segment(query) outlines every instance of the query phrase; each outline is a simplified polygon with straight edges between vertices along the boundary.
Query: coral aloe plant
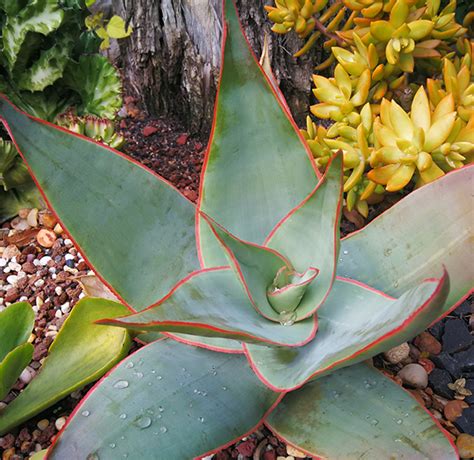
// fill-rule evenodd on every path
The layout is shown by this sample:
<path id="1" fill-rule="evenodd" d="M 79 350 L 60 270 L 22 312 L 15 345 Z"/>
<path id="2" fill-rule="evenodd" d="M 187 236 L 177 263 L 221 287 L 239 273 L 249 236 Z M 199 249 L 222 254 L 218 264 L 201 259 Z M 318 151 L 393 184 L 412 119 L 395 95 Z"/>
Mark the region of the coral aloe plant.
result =
<path id="1" fill-rule="evenodd" d="M 369 451 L 373 458 L 456 458 L 455 448 L 439 426 L 408 393 L 373 368 L 360 362 L 407 340 L 447 313 L 471 290 L 473 275 L 466 244 L 470 235 L 459 230 L 469 225 L 472 209 L 466 199 L 472 178 L 472 167 L 462 168 L 415 192 L 363 230 L 339 242 L 339 229 L 343 184 L 342 154 L 335 154 L 321 178 L 311 154 L 283 103 L 253 56 L 242 33 L 233 2 L 225 2 L 223 62 L 213 130 L 202 173 L 199 202 L 196 208 L 166 181 L 113 149 L 22 113 L 3 98 L 0 103 L 0 114 L 51 207 L 98 275 L 130 311 L 129 315 L 99 320 L 97 327 L 144 332 L 150 343 L 125 359 L 95 385 L 76 409 L 46 455 L 47 459 L 83 458 L 93 459 L 152 458 L 188 459 L 208 455 L 244 436 L 264 421 L 282 440 L 313 456 L 329 458 L 361 457 Z M 31 401 L 20 395 L 0 418 L 0 433 L 14 425 L 15 413 Z M 122 307 L 117 301 L 101 300 L 102 305 Z"/>

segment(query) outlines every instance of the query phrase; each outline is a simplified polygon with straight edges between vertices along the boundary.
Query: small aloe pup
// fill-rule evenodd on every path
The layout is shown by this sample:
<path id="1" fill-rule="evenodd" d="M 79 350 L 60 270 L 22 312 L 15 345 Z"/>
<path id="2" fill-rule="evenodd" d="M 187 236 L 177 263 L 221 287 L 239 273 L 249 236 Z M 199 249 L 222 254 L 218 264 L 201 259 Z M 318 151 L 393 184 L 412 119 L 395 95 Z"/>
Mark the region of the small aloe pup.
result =
<path id="1" fill-rule="evenodd" d="M 0 102 L 0 114 L 49 204 L 98 275 L 129 310 L 131 314 L 97 323 L 146 332 L 150 342 L 111 370 L 83 399 L 45 456 L 50 459 L 186 459 L 206 456 L 246 435 L 263 422 L 288 443 L 313 456 L 334 459 L 369 458 L 456 459 L 455 448 L 438 425 L 409 394 L 363 361 L 412 337 L 449 312 L 469 292 L 474 277 L 467 248 L 472 207 L 466 198 L 472 185 L 472 166 L 457 170 L 415 192 L 357 234 L 338 241 L 342 194 L 342 154 L 335 155 L 322 178 L 286 107 L 255 60 L 242 33 L 233 2 L 228 0 L 224 8 L 223 62 L 213 130 L 205 160 L 197 209 L 166 181 L 112 149 L 22 113 L 3 98 Z"/>

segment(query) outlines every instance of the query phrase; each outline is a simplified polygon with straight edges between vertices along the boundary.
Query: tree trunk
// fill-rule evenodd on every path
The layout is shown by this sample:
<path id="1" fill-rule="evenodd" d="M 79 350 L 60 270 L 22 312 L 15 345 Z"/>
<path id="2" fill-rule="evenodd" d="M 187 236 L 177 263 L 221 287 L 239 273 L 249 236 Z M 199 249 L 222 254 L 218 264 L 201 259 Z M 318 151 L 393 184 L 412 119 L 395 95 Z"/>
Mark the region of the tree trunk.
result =
<path id="1" fill-rule="evenodd" d="M 137 98 L 142 107 L 151 115 L 173 114 L 179 117 L 191 131 L 206 134 L 210 128 L 220 63 L 222 28 L 222 0 L 113 0 L 113 11 L 129 21 L 134 30 L 131 37 L 120 41 L 120 64 L 123 70 L 126 93 Z M 271 4 L 271 0 L 238 0 L 237 4 L 242 22 L 248 38 L 256 54 L 260 56 L 265 34 L 269 34 L 269 52 L 274 72 L 298 122 L 303 121 L 308 109 L 310 90 L 310 79 L 316 51 L 296 60 L 292 55 L 303 43 L 293 36 L 277 36 L 270 31 L 270 25 L 262 5 Z"/>

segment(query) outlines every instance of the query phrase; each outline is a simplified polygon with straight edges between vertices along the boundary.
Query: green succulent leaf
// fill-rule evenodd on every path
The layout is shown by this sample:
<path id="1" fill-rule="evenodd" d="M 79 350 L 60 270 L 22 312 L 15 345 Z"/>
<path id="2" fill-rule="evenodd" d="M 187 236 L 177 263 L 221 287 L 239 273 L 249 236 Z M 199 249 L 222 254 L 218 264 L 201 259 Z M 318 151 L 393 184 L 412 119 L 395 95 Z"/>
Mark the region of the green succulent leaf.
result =
<path id="1" fill-rule="evenodd" d="M 258 381 L 242 356 L 219 353 L 187 346 L 168 340 L 151 343 L 123 361 L 88 393 L 48 453 L 49 459 L 82 458 L 95 454 L 102 460 L 122 458 L 126 454 L 131 458 L 139 458 L 144 460 L 157 458 L 184 459 L 199 457 L 248 433 L 261 423 L 262 417 L 280 400 L 280 395 L 271 391 Z"/>
<path id="2" fill-rule="evenodd" d="M 46 36 L 55 30 L 61 25 L 64 16 L 64 12 L 59 6 L 57 0 L 30 0 L 26 6 L 15 14 L 8 17 L 2 33 L 3 51 L 9 70 L 12 71 L 16 62 L 19 53 L 28 32 L 35 32 Z M 11 4 L 7 8 L 12 11 Z"/>
<path id="3" fill-rule="evenodd" d="M 312 339 L 316 331 L 317 321 L 313 318 L 297 323 L 291 327 L 286 327 L 276 322 L 266 320 L 254 309 L 240 283 L 230 268 L 209 269 L 194 273 L 179 283 L 170 293 L 154 306 L 135 314 L 112 320 L 103 320 L 99 323 L 119 326 L 138 331 L 155 331 L 178 332 L 209 337 L 231 338 L 243 341 L 260 342 L 290 346 L 302 345 Z"/>
<path id="4" fill-rule="evenodd" d="M 0 9 L 4 11 L 7 15 L 12 16 L 16 15 L 23 8 L 26 1 L 24 0 L 0 0 Z"/>
<path id="5" fill-rule="evenodd" d="M 96 325 L 94 322 L 105 317 L 110 317 L 122 315 L 127 311 L 126 307 L 114 302 L 101 299 L 85 298 L 78 302 L 66 320 L 50 348 L 48 356 L 38 374 L 16 399 L 11 402 L 2 412 L 0 419 L 0 435 L 6 432 L 44 410 L 74 391 L 99 378 L 121 359 L 126 355 L 131 344 L 129 333 L 123 329 Z"/>
<path id="6" fill-rule="evenodd" d="M 27 341 L 32 331 L 34 323 L 34 313 L 30 305 L 25 302 L 19 302 L 11 305 L 2 311 L 0 313 L 0 362 L 14 349 Z"/>
<path id="7" fill-rule="evenodd" d="M 166 334 L 170 337 L 182 343 L 199 347 L 211 350 L 218 352 L 227 353 L 232 353 L 243 354 L 243 348 L 242 343 L 236 340 L 220 338 L 216 338 L 197 336 L 193 336 L 185 334 Z"/>
<path id="8" fill-rule="evenodd" d="M 248 295 L 249 300 L 257 311 L 268 319 L 275 321 L 279 321 L 279 313 L 273 309 L 267 297 L 267 293 L 279 271 L 283 268 L 292 269 L 291 262 L 284 258 L 277 251 L 254 244 L 243 241 L 234 236 L 207 216 L 202 216 L 209 225 L 213 233 L 225 251 L 227 259 L 235 274 L 240 280 L 244 288 Z"/>
<path id="9" fill-rule="evenodd" d="M 458 458 L 455 447 L 447 435 L 423 407 L 405 390 L 378 371 L 365 364 L 360 364 L 336 371 L 329 376 L 307 384 L 303 388 L 287 394 L 280 404 L 270 415 L 266 422 L 270 429 L 286 442 L 297 447 L 313 457 L 335 460 L 345 460 L 349 458 L 372 458 L 382 459 L 397 458 L 415 460 L 422 460 L 429 458 L 440 460 L 454 460 Z"/>
<path id="10" fill-rule="evenodd" d="M 309 380 L 334 371 L 339 368 L 354 364 L 401 343 L 425 329 L 439 316 L 449 290 L 449 281 L 446 273 L 440 280 L 428 280 L 406 292 L 398 299 L 391 298 L 380 292 L 352 280 L 337 278 L 330 294 L 318 313 L 319 326 L 315 339 L 303 347 L 295 348 L 270 347 L 251 344 L 243 344 L 250 362 L 261 379 L 271 387 L 280 391 L 298 388 Z"/>
<path id="11" fill-rule="evenodd" d="M 105 57 L 98 54 L 91 55 L 81 55 L 78 62 L 71 62 L 66 68 L 64 75 L 64 83 L 73 90 L 78 93 L 81 99 L 81 104 L 77 107 L 79 114 L 91 114 L 101 117 L 112 119 L 116 116 L 116 112 L 121 108 L 122 103 L 121 90 L 121 83 L 119 75 L 116 69 Z"/>
<path id="12" fill-rule="evenodd" d="M 254 243 L 261 244 L 277 222 L 308 195 L 317 183 L 317 176 L 311 154 L 299 136 L 296 126 L 282 104 L 258 64 L 241 32 L 233 1 L 227 1 L 225 8 L 226 32 L 227 36 L 224 53 L 223 68 L 217 101 L 215 122 L 208 153 L 206 157 L 200 199 L 200 209 L 214 219 L 239 238 Z M 200 249 L 203 263 L 206 267 L 218 266 L 226 264 L 224 253 L 201 217 L 198 224 Z"/>
<path id="13" fill-rule="evenodd" d="M 51 206 L 59 215 L 64 228 L 69 232 L 95 269 L 124 301 L 139 311 L 166 295 L 176 282 L 199 268 L 195 237 L 195 210 L 193 205 L 165 181 L 118 152 L 83 137 L 31 118 L 15 109 L 5 99 L 0 100 L 0 112 L 26 161 L 34 172 L 36 178 Z"/>
<path id="14" fill-rule="evenodd" d="M 46 87 L 51 85 L 57 80 L 63 76 L 64 70 L 69 61 L 70 48 L 73 44 L 71 38 L 66 36 L 60 39 L 50 48 L 42 51 L 39 57 L 30 68 L 22 71 L 17 81 L 18 88 L 21 90 L 27 90 L 32 92 L 44 90 Z"/>
<path id="15" fill-rule="evenodd" d="M 474 274 L 473 253 L 470 245 L 474 208 L 468 198 L 474 187 L 474 166 L 470 165 L 451 172 L 445 176 L 411 193 L 364 228 L 342 240 L 340 256 L 337 271 L 338 275 L 356 279 L 383 291 L 392 296 L 399 296 L 404 290 L 412 288 L 422 280 L 433 275 L 433 269 L 444 265 L 450 276 L 451 282 L 450 291 L 443 312 L 448 312 L 457 302 L 468 294 L 474 284 Z"/>
<path id="16" fill-rule="evenodd" d="M 317 186 L 303 201 L 278 223 L 267 239 L 265 245 L 278 251 L 292 263 L 297 272 L 302 273 L 310 267 L 316 267 L 319 271 L 318 277 L 308 287 L 296 311 L 299 318 L 305 318 L 314 313 L 328 295 L 334 280 L 339 247 L 339 227 L 342 205 L 342 154 L 336 154 L 328 165 L 325 174 Z"/>
<path id="17" fill-rule="evenodd" d="M 34 349 L 33 345 L 29 343 L 23 343 L 9 352 L 5 358 L 0 363 L 0 400 L 2 400 L 8 393 L 19 377 L 21 373 L 30 362 L 31 361 Z"/>

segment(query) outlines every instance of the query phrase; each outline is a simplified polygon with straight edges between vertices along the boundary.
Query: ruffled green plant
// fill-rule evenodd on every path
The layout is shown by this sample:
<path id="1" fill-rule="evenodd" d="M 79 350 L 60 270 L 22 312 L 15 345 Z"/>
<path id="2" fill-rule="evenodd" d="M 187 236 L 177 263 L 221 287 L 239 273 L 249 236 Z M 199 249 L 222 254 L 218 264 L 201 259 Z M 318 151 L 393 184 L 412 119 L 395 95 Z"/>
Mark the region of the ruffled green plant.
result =
<path id="1" fill-rule="evenodd" d="M 34 312 L 29 304 L 21 302 L 12 305 L 6 309 L 0 312 L 0 401 L 6 396 L 19 377 L 21 373 L 31 361 L 33 353 L 33 345 L 28 342 L 34 325 Z"/>
<path id="2" fill-rule="evenodd" d="M 369 447 L 375 458 L 457 458 L 454 446 L 416 401 L 383 374 L 361 362 L 407 340 L 447 313 L 471 290 L 473 277 L 467 246 L 470 232 L 458 232 L 470 224 L 472 209 L 467 199 L 473 167 L 460 169 L 410 195 L 369 226 L 339 242 L 343 181 L 343 159 L 341 153 L 332 156 L 322 177 L 286 109 L 286 104 L 256 62 L 241 31 L 233 1 L 225 4 L 223 67 L 213 130 L 203 170 L 199 201 L 196 207 L 165 180 L 117 152 L 24 114 L 1 98 L 0 112 L 46 196 L 80 250 L 129 312 L 97 321 L 96 329 L 152 333 L 141 338 L 150 343 L 122 361 L 86 395 L 45 456 L 50 459 L 81 458 L 157 458 L 186 459 L 207 456 L 264 423 L 281 438 L 312 456 L 330 458 L 362 457 Z M 44 402 L 33 391 L 35 381 L 1 414 L 0 434 L 13 427 L 27 406 Z M 101 306 L 125 310 L 119 302 L 101 299 Z M 67 349 L 57 344 L 54 351 L 62 350 L 68 377 Z M 88 362 L 103 355 L 103 347 Z M 71 314 L 80 317 L 75 307 Z"/>
<path id="3" fill-rule="evenodd" d="M 30 0 L 0 2 L 0 40 L 2 44 L 0 55 L 0 91 L 7 95 L 17 106 L 34 116 L 53 122 L 60 113 L 73 110 L 79 116 L 91 115 L 102 118 L 113 119 L 122 105 L 121 82 L 117 71 L 99 52 L 100 39 L 93 30 L 87 28 L 85 22 L 88 13 L 83 1 Z M 20 159 L 16 157 L 14 166 L 3 172 L 9 176 L 7 184 L 4 180 L 1 193 L 0 221 L 13 217 L 22 207 L 39 206 L 39 195 Z M 10 152 L 16 151 L 10 143 L 3 143 L 0 147 L 4 150 L 6 144 Z M 13 173 L 16 177 L 13 185 L 11 178 Z"/>

